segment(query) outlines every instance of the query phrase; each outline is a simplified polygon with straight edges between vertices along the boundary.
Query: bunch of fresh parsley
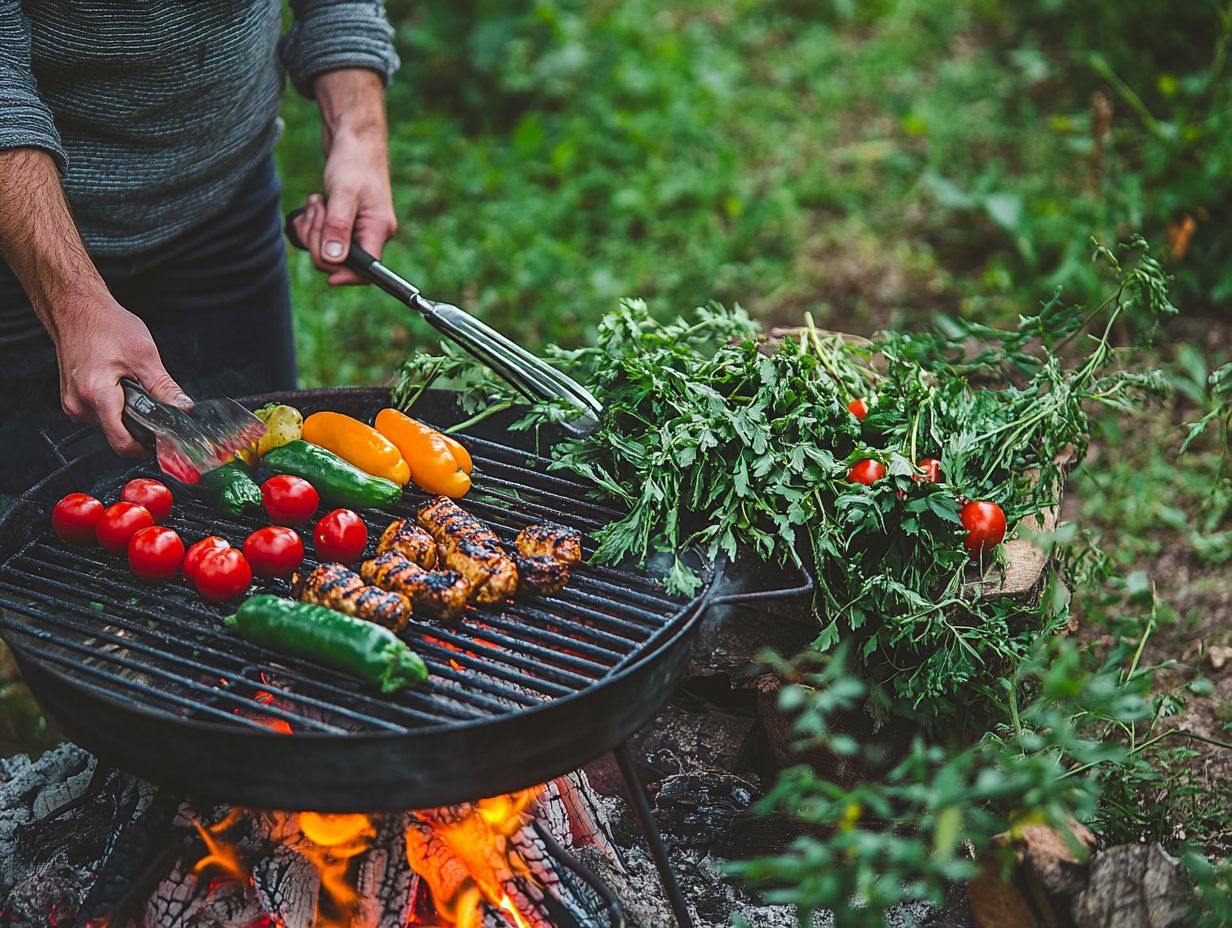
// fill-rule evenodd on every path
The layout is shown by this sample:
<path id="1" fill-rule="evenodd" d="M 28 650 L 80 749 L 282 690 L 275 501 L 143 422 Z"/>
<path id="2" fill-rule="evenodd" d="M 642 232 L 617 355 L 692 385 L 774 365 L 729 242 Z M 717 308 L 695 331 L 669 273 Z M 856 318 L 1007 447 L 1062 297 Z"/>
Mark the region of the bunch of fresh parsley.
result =
<path id="1" fill-rule="evenodd" d="M 1088 402 L 1123 406 L 1159 385 L 1159 375 L 1123 369 L 1110 339 L 1117 317 L 1132 303 L 1157 316 L 1175 311 L 1167 301 L 1164 274 L 1138 240 L 1123 265 L 1109 249 L 1098 250 L 1117 278 L 1109 298 L 1091 312 L 1053 298 L 1009 332 L 952 321 L 923 334 L 887 333 L 870 342 L 822 334 L 807 324 L 796 337 L 771 346 L 744 312 L 712 306 L 667 323 L 657 321 L 642 302 L 629 300 L 602 320 L 594 346 L 551 353 L 574 376 L 587 384 L 606 409 L 596 433 L 555 446 L 553 467 L 588 477 L 600 492 L 623 503 L 628 513 L 599 532 L 597 559 L 605 564 L 698 547 L 708 554 L 802 563 L 817 579 L 818 651 L 847 640 L 869 686 L 868 708 L 876 717 L 907 716 L 933 726 L 971 713 L 996 687 L 996 681 L 1023 661 L 1033 640 L 1066 620 L 1060 611 L 1030 610 L 1012 597 L 983 595 L 972 583 L 958 512 L 962 499 L 992 500 L 1003 506 L 1012 528 L 1056 502 L 1062 483 L 1062 453 L 1080 454 L 1086 443 Z M 393 400 L 406 408 L 434 376 L 448 374 L 480 417 L 517 399 L 457 352 L 442 356 L 418 356 L 405 363 Z M 849 467 L 865 457 L 883 462 L 887 476 L 870 486 L 848 482 Z M 944 479 L 936 485 L 914 479 L 924 457 L 940 459 Z M 698 580 L 678 559 L 667 581 L 679 590 L 692 591 Z M 568 415 L 562 408 L 539 404 L 521 422 L 526 426 Z M 862 423 L 846 407 L 859 397 L 872 409 Z"/>

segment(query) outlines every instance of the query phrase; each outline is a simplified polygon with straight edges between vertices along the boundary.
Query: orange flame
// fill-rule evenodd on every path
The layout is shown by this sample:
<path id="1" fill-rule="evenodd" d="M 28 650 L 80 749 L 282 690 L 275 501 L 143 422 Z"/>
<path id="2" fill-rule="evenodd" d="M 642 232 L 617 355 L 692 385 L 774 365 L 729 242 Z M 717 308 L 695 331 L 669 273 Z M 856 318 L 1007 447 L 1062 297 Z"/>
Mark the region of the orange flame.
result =
<path id="1" fill-rule="evenodd" d="M 220 837 L 237 822 L 240 816 L 240 810 L 234 808 L 222 820 L 207 829 L 194 819 L 193 823 L 207 848 L 207 853 L 196 862 L 192 872 L 197 875 L 201 875 L 211 868 L 221 871 L 236 881 L 246 880 L 250 870 L 233 845 Z"/>
<path id="2" fill-rule="evenodd" d="M 369 817 L 361 814 L 331 814 L 304 812 L 299 815 L 299 828 L 311 844 L 302 848 L 302 852 L 318 869 L 322 893 L 329 901 L 331 913 L 318 906 L 318 917 L 315 923 L 320 928 L 347 928 L 356 923 L 358 896 L 348 872 L 350 859 L 367 850 L 376 834 L 375 826 Z"/>
<path id="3" fill-rule="evenodd" d="M 510 844 L 509 839 L 526 824 L 526 809 L 539 796 L 542 786 L 508 795 L 493 797 L 475 802 L 475 812 L 456 822 L 433 822 L 433 832 L 444 848 L 466 871 L 467 878 L 460 882 L 447 878 L 440 867 L 424 866 L 432 859 L 431 851 L 425 852 L 418 831 L 408 831 L 408 860 L 429 885 L 438 917 L 450 920 L 455 928 L 482 928 L 485 904 L 501 911 L 509 928 L 534 928 L 504 889 L 511 878 L 534 878 L 530 867 Z"/>

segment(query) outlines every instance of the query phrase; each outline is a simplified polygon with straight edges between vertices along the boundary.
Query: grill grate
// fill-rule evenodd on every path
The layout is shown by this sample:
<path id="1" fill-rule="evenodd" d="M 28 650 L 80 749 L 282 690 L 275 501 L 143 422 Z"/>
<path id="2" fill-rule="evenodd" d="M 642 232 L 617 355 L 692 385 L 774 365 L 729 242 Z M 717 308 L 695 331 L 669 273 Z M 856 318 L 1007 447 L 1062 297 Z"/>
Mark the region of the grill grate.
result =
<path id="1" fill-rule="evenodd" d="M 182 579 L 158 586 L 139 585 L 120 558 L 65 547 L 46 529 L 0 566 L 0 605 L 8 614 L 0 620 L 11 643 L 44 660 L 91 692 L 151 712 L 234 729 L 285 729 L 334 735 L 418 732 L 514 715 L 594 686 L 652 650 L 687 617 L 692 602 L 665 593 L 658 573 L 581 564 L 559 595 L 480 609 L 471 607 L 456 626 L 413 621 L 403 636 L 427 662 L 431 676 L 426 685 L 387 697 L 363 688 L 357 681 L 314 664 L 273 654 L 246 642 L 221 623 L 228 609 L 202 602 Z M 546 472 L 547 459 L 489 440 L 468 436 L 477 485 L 461 504 L 508 542 L 525 526 L 548 519 L 583 531 L 586 557 L 594 552 L 592 533 L 619 513 L 587 497 L 588 485 Z M 168 523 L 189 543 L 209 534 L 219 534 L 238 544 L 263 521 L 220 518 L 196 492 L 181 490 Z M 412 514 L 427 495 L 409 489 L 397 506 L 361 512 L 373 541 L 391 519 Z M 96 484 L 92 491 L 103 500 L 115 500 L 123 483 L 137 475 L 157 475 L 148 463 Z M 264 588 L 285 594 L 287 587 L 274 581 Z M 317 564 L 309 545 L 306 566 Z"/>

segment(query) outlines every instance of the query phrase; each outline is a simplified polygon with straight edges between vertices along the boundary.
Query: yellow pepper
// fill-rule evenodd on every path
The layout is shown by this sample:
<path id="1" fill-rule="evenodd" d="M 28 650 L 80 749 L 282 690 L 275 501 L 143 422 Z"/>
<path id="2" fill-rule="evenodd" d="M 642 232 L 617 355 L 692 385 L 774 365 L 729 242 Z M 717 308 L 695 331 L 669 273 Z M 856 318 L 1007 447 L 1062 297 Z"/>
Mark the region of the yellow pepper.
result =
<path id="1" fill-rule="evenodd" d="M 256 444 L 239 452 L 239 456 L 249 467 L 254 467 L 267 452 L 302 437 L 303 418 L 299 410 L 287 405 L 271 403 L 256 410 L 255 414 L 267 427 L 267 431 Z"/>
<path id="2" fill-rule="evenodd" d="M 372 475 L 390 480 L 402 487 L 410 480 L 410 468 L 397 447 L 375 429 L 358 419 L 337 412 L 323 411 L 312 414 L 303 422 L 302 439 L 331 451 L 351 464 Z"/>

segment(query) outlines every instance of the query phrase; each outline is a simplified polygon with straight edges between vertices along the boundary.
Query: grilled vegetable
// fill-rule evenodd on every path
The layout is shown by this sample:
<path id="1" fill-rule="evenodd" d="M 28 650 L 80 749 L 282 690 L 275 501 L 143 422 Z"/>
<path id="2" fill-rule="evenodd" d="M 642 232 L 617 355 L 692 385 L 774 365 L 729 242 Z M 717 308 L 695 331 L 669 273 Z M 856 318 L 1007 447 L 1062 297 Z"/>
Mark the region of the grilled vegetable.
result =
<path id="1" fill-rule="evenodd" d="M 96 539 L 96 527 L 104 511 L 104 506 L 99 500 L 85 493 L 75 492 L 65 496 L 53 508 L 51 520 L 53 529 L 59 537 L 70 544 L 83 545 L 94 543 Z"/>
<path id="2" fill-rule="evenodd" d="M 154 524 L 154 519 L 144 507 L 128 501 L 120 501 L 104 509 L 97 521 L 95 528 L 96 539 L 103 550 L 111 554 L 121 554 L 126 551 L 130 538 L 138 531 Z"/>
<path id="3" fill-rule="evenodd" d="M 396 446 L 410 467 L 411 478 L 416 485 L 427 492 L 457 498 L 464 496 L 470 489 L 471 483 L 468 470 L 460 462 L 453 449 L 440 432 L 390 407 L 379 412 L 375 420 L 376 429 Z M 469 454 L 464 458 L 469 464 Z"/>
<path id="4" fill-rule="evenodd" d="M 471 474 L 473 465 L 472 459 L 468 451 L 461 443 L 451 436 L 444 433 L 440 433 L 442 438 L 453 454 L 458 467 L 462 469 L 468 476 Z"/>
<path id="5" fill-rule="evenodd" d="M 423 505 L 418 512 L 418 521 L 436 540 L 445 566 L 462 574 L 472 584 L 474 601 L 478 603 L 493 603 L 512 596 L 517 588 L 517 569 L 512 560 L 502 549 L 496 536 L 486 527 L 447 498 L 443 496 Z"/>
<path id="6" fill-rule="evenodd" d="M 395 552 L 419 566 L 428 569 L 436 567 L 438 562 L 438 553 L 436 543 L 432 536 L 413 521 L 406 519 L 397 519 L 390 523 L 381 536 L 376 548 L 378 554 Z"/>
<path id="7" fill-rule="evenodd" d="M 287 405 L 271 403 L 255 411 L 255 415 L 267 425 L 267 431 L 256 445 L 240 453 L 240 457 L 250 466 L 255 466 L 262 457 L 271 450 L 301 438 L 303 419 L 299 410 Z"/>
<path id="8" fill-rule="evenodd" d="M 427 678 L 427 670 L 421 658 L 389 630 L 318 605 L 299 603 L 271 595 L 263 594 L 249 598 L 226 622 L 249 641 L 278 652 L 315 661 L 377 685 L 383 693 L 391 693 L 423 681 Z"/>
<path id="9" fill-rule="evenodd" d="M 169 516 L 173 505 L 173 495 L 166 485 L 157 480 L 145 478 L 135 478 L 127 483 L 122 490 L 121 499 L 141 505 L 149 511 L 156 523 L 161 522 Z"/>
<path id="10" fill-rule="evenodd" d="M 226 514 L 237 516 L 247 513 L 259 513 L 262 508 L 262 497 L 260 488 L 252 479 L 243 463 L 237 460 L 233 460 L 202 475 L 201 484 L 205 487 L 213 505 Z"/>
<path id="11" fill-rule="evenodd" d="M 260 489 L 264 508 L 271 522 L 278 524 L 291 525 L 304 523 L 310 520 L 316 512 L 320 504 L 320 496 L 314 487 L 306 480 L 300 477 L 287 474 L 278 474 L 265 481 Z"/>
<path id="12" fill-rule="evenodd" d="M 270 525 L 255 531 L 244 541 L 242 550 L 254 573 L 262 578 L 287 577 L 303 562 L 304 550 L 302 540 L 296 531 L 288 527 L 277 525 Z"/>
<path id="13" fill-rule="evenodd" d="M 390 592 L 365 584 L 359 575 L 339 563 L 321 564 L 309 573 L 297 572 L 292 577 L 292 593 L 302 601 L 325 606 L 355 617 L 398 631 L 405 627 L 411 614 L 411 604 L 405 595 Z"/>
<path id="14" fill-rule="evenodd" d="M 459 573 L 452 570 L 425 570 L 417 564 L 398 553 L 391 551 L 363 563 L 360 569 L 361 577 L 367 582 L 383 589 L 403 594 L 411 599 L 415 613 L 424 617 L 446 620 L 455 619 L 463 613 L 471 592 L 471 584 Z"/>
<path id="15" fill-rule="evenodd" d="M 262 462 L 275 473 L 296 475 L 309 481 L 326 500 L 351 508 L 366 508 L 389 504 L 400 498 L 402 490 L 396 483 L 368 474 L 325 449 L 299 439 L 270 451 Z"/>
<path id="16" fill-rule="evenodd" d="M 316 524 L 313 534 L 314 545 L 318 556 L 321 560 L 351 563 L 360 560 L 364 553 L 368 539 L 367 528 L 359 516 L 350 509 L 336 509 L 320 519 Z"/>
<path id="17" fill-rule="evenodd" d="M 237 597 L 248 589 L 254 577 L 251 568 L 241 551 L 229 545 L 206 552 L 200 559 L 192 575 L 193 584 L 201 596 L 210 602 L 221 602 Z"/>
<path id="18" fill-rule="evenodd" d="M 384 478 L 402 487 L 410 480 L 410 470 L 399 449 L 377 430 L 358 419 L 336 412 L 322 411 L 310 415 L 303 423 L 303 439 L 333 452 L 343 459 L 370 475 Z"/>
<path id="19" fill-rule="evenodd" d="M 569 564 L 550 556 L 524 556 L 516 553 L 513 558 L 518 574 L 517 595 L 524 597 L 555 594 L 565 587 L 569 578 Z"/>
<path id="20" fill-rule="evenodd" d="M 574 529 L 553 523 L 545 523 L 524 528 L 516 537 L 515 544 L 520 554 L 526 557 L 548 556 L 565 564 L 581 563 L 582 558 L 581 533 Z"/>

